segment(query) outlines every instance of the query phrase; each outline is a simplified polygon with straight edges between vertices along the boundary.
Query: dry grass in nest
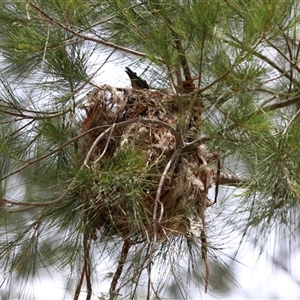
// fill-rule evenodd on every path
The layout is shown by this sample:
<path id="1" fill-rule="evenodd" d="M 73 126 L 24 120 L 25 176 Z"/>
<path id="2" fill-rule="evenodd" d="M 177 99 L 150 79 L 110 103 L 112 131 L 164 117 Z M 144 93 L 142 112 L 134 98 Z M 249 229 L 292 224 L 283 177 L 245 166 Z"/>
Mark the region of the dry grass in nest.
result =
<path id="1" fill-rule="evenodd" d="M 216 179 L 217 173 L 208 164 L 217 158 L 217 154 L 208 152 L 205 146 L 201 145 L 197 125 L 201 125 L 201 116 L 202 102 L 198 94 L 181 96 L 178 103 L 178 97 L 150 90 L 138 90 L 118 91 L 109 85 L 103 85 L 89 93 L 86 100 L 86 116 L 82 124 L 82 135 L 78 143 L 78 161 L 92 173 L 92 179 L 82 183 L 79 192 L 82 203 L 80 206 L 90 229 L 88 239 L 84 242 L 85 248 L 89 249 L 89 238 L 97 239 L 97 230 L 101 231 L 101 239 L 109 240 L 116 235 L 124 240 L 118 265 L 111 282 L 110 292 L 111 298 L 118 293 L 117 285 L 131 245 L 144 242 L 151 246 L 148 255 L 150 263 L 158 241 L 162 243 L 172 236 L 181 236 L 200 243 L 205 267 L 205 290 L 207 290 L 209 279 L 209 270 L 207 254 L 208 243 L 205 232 L 205 209 L 214 203 L 207 198 L 208 191 Z M 86 281 L 91 282 L 88 275 Z"/>
<path id="2" fill-rule="evenodd" d="M 82 199 L 92 202 L 94 229 L 108 228 L 111 234 L 116 234 L 126 238 L 135 236 L 141 238 L 164 240 L 171 235 L 183 235 L 189 238 L 196 236 L 200 237 L 203 230 L 205 209 L 213 203 L 207 198 L 208 189 L 212 186 L 214 171 L 208 166 L 207 161 L 212 159 L 212 154 L 208 153 L 204 145 L 186 146 L 184 134 L 175 128 L 179 119 L 175 102 L 176 97 L 149 90 L 118 92 L 110 86 L 104 85 L 87 94 L 86 111 L 87 115 L 82 124 L 82 133 L 86 133 L 79 141 L 79 159 L 92 168 L 94 173 L 94 185 L 91 191 L 82 189 Z"/>

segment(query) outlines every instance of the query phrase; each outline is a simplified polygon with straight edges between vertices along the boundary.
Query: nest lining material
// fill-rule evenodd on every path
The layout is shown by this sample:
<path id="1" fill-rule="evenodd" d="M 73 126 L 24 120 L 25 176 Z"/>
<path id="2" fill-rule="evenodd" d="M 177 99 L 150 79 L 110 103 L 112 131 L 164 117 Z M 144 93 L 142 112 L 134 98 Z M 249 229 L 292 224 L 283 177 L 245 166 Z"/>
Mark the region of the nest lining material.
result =
<path id="1" fill-rule="evenodd" d="M 125 238 L 135 236 L 151 238 L 155 236 L 162 240 L 171 235 L 183 235 L 189 238 L 193 236 L 200 237 L 204 229 L 204 213 L 206 208 L 213 204 L 207 197 L 208 190 L 213 185 L 215 172 L 208 164 L 213 158 L 204 145 L 197 145 L 187 151 L 183 151 L 185 139 L 185 135 L 179 130 L 175 130 L 179 119 L 174 102 L 176 97 L 151 90 L 136 90 L 118 91 L 109 85 L 104 85 L 95 89 L 86 96 L 86 116 L 82 123 L 82 129 L 83 136 L 79 139 L 78 150 L 78 158 L 80 162 L 90 166 L 94 173 L 94 186 L 92 190 L 86 191 L 82 188 L 82 201 L 89 201 L 93 207 L 94 229 L 110 230 L 111 234 L 116 234 Z M 132 156 L 132 165 L 129 161 L 127 154 Z M 124 165 L 121 164 L 124 156 Z"/>

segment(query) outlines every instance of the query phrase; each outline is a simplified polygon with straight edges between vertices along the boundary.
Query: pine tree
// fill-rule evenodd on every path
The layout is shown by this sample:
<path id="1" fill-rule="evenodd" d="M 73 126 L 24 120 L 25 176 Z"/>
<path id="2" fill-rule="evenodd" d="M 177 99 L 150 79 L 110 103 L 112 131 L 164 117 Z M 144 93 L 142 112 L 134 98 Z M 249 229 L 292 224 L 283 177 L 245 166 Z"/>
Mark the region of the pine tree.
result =
<path id="1" fill-rule="evenodd" d="M 210 212 L 218 200 L 218 195 L 232 189 L 240 194 L 235 204 L 225 197 L 220 205 L 222 210 L 231 206 L 231 213 L 221 225 L 240 233 L 242 242 L 251 237 L 256 247 L 262 250 L 270 232 L 284 233 L 292 239 L 299 225 L 300 176 L 299 141 L 299 60 L 300 44 L 297 31 L 299 24 L 299 1 L 246 0 L 131 1 L 123 0 L 92 1 L 84 0 L 15 1 L 7 0 L 0 6 L 1 50 L 0 138 L 1 144 L 1 237 L 0 255 L 6 288 L 19 279 L 22 298 L 33 297 L 29 287 L 42 268 L 56 270 L 67 277 L 66 293 L 72 289 L 73 298 L 128 299 L 139 297 L 163 299 L 171 283 L 176 285 L 181 298 L 189 298 L 186 281 L 205 291 L 215 284 L 209 271 L 216 272 L 215 265 L 223 272 L 229 268 L 216 258 L 222 239 L 210 238 L 215 228 Z M 101 72 L 111 61 L 118 71 L 112 79 Z M 98 287 L 104 273 L 108 276 L 109 287 L 105 293 Z M 8 288 L 7 298 L 15 297 L 15 291 Z M 131 89 L 124 67 L 133 79 Z M 140 292 L 139 285 L 144 286 L 144 292 Z"/>

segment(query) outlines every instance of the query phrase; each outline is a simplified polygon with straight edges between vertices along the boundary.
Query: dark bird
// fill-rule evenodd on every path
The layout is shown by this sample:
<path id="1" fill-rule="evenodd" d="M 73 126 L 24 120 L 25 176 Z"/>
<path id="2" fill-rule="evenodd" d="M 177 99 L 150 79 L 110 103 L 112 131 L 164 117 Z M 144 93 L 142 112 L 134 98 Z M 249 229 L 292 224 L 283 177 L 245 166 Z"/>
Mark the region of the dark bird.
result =
<path id="1" fill-rule="evenodd" d="M 145 79 L 140 78 L 135 72 L 133 72 L 130 68 L 126 67 L 126 71 L 125 71 L 128 75 L 130 79 L 132 87 L 132 88 L 141 90 L 142 89 L 149 89 L 149 86 Z"/>

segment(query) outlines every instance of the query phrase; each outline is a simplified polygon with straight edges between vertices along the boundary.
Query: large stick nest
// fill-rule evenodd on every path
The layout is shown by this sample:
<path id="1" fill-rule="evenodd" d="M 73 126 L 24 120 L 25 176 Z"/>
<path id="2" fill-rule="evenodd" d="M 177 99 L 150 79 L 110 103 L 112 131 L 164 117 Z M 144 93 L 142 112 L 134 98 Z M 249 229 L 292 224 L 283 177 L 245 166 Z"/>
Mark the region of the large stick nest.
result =
<path id="1" fill-rule="evenodd" d="M 214 182 L 215 172 L 208 164 L 216 158 L 216 154 L 208 152 L 205 146 L 195 142 L 200 133 L 197 126 L 191 126 L 191 109 L 187 115 L 179 111 L 177 103 L 178 96 L 174 96 L 150 90 L 134 90 L 118 91 L 110 86 L 104 85 L 90 92 L 86 98 L 86 116 L 82 124 L 82 136 L 79 141 L 78 154 L 79 161 L 87 166 L 93 173 L 92 182 L 82 186 L 80 190 L 83 207 L 92 207 L 90 223 L 94 229 L 93 235 L 96 239 L 96 229 L 126 238 L 142 238 L 163 240 L 172 235 L 183 235 L 189 238 L 196 236 L 200 237 L 204 229 L 204 212 L 207 207 L 213 204 L 207 197 L 208 191 Z M 200 125 L 202 104 L 201 99 L 196 95 L 185 95 L 180 98 L 182 106 L 192 101 L 197 104 L 193 106 L 192 119 L 196 124 Z M 187 129 L 181 124 L 188 124 Z"/>

